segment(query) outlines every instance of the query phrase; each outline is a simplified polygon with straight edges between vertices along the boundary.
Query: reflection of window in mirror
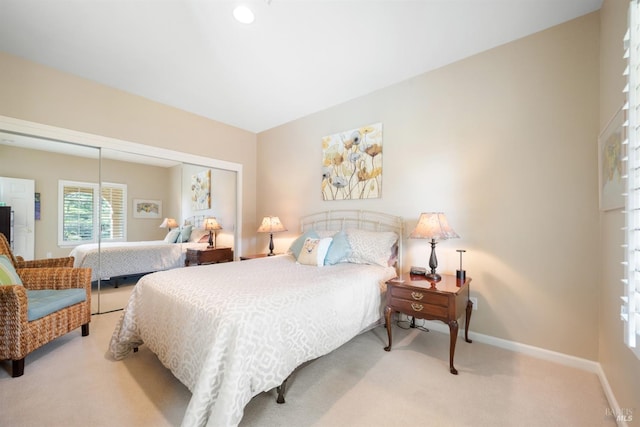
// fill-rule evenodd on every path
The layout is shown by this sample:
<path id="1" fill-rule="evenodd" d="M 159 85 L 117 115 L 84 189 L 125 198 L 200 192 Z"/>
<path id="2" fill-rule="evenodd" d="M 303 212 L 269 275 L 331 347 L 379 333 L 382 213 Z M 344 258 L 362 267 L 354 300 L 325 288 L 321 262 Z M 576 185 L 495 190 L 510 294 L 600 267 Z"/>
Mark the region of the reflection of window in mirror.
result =
<path id="1" fill-rule="evenodd" d="M 101 187 L 98 183 L 82 182 L 59 180 L 58 192 L 59 196 L 58 205 L 58 245 L 62 247 L 88 243 L 126 241 L 127 219 L 126 212 L 127 184 L 102 183 Z M 99 209 L 95 208 L 99 203 Z"/>

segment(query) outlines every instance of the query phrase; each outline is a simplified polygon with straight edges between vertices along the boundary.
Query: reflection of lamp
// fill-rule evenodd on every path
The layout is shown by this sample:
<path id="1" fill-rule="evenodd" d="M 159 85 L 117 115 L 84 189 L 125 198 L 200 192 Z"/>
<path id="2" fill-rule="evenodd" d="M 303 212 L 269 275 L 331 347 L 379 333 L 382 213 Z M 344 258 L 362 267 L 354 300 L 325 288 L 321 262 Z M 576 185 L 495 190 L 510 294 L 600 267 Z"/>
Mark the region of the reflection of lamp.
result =
<path id="1" fill-rule="evenodd" d="M 273 251 L 274 247 L 273 240 L 273 233 L 277 232 L 288 231 L 283 225 L 280 220 L 277 216 L 267 216 L 264 217 L 260 226 L 257 231 L 258 232 L 270 233 L 270 240 L 269 247 L 270 251 L 267 256 L 276 255 Z"/>
<path id="2" fill-rule="evenodd" d="M 440 275 L 436 273 L 437 263 L 435 248 L 437 241 L 450 239 L 459 237 L 449 225 L 443 212 L 432 212 L 430 213 L 422 213 L 416 226 L 409 236 L 410 238 L 425 239 L 431 239 L 431 253 L 429 261 L 430 273 L 426 274 L 426 278 L 437 281 L 441 279 Z"/>
<path id="3" fill-rule="evenodd" d="M 165 218 L 159 227 L 160 228 L 168 228 L 170 232 L 172 228 L 178 228 L 178 226 L 177 221 L 173 218 Z"/>
<path id="4" fill-rule="evenodd" d="M 215 248 L 215 239 L 217 230 L 223 229 L 217 221 L 215 217 L 207 217 L 204 222 L 204 229 L 209 231 L 208 248 Z"/>

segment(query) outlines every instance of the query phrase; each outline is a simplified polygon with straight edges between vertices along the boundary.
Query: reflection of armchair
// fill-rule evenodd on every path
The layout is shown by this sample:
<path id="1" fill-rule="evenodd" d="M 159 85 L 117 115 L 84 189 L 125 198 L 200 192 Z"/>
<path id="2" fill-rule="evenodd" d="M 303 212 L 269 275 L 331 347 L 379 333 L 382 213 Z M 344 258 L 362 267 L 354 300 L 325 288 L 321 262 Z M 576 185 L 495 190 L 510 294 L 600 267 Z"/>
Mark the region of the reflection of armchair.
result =
<path id="1" fill-rule="evenodd" d="M 62 267 L 50 268 L 15 268 L 19 281 L 23 283 L 0 285 L 0 360 L 12 360 L 12 377 L 23 376 L 25 356 L 45 344 L 79 327 L 82 327 L 82 336 L 89 335 L 89 323 L 91 319 L 91 269 Z M 5 260 L 6 267 L 11 269 L 9 262 Z M 5 257 L 10 260 L 11 255 Z"/>
<path id="2" fill-rule="evenodd" d="M 0 255 L 6 255 L 11 261 L 15 268 L 27 268 L 58 267 L 73 267 L 74 257 L 50 258 L 35 260 L 24 261 L 21 256 L 16 257 L 12 252 L 9 243 L 4 234 L 0 233 Z"/>

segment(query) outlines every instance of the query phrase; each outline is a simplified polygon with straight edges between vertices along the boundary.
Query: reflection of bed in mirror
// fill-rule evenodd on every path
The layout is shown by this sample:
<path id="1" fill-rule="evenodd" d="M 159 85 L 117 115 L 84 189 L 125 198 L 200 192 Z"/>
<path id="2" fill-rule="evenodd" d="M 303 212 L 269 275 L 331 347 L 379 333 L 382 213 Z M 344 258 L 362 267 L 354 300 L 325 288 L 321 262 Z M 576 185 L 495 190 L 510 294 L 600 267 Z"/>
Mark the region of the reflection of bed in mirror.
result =
<path id="1" fill-rule="evenodd" d="M 353 211 L 336 211 L 311 218 L 303 218 L 303 234 L 294 241 L 289 254 L 254 259 L 246 261 L 160 272 L 144 276 L 137 284 L 112 337 L 110 348 L 115 359 L 122 359 L 145 344 L 161 361 L 193 393 L 183 420 L 183 425 L 237 425 L 241 420 L 245 406 L 254 395 L 277 388 L 279 403 L 283 402 L 286 378 L 300 365 L 328 353 L 381 322 L 386 280 L 394 277 L 401 258 L 402 217 Z M 355 216 L 345 219 L 349 212 Z M 319 253 L 328 246 L 326 254 Z"/>
<path id="2" fill-rule="evenodd" d="M 186 221 L 183 227 L 170 231 L 164 240 L 125 242 L 106 242 L 77 245 L 69 255 L 74 257 L 74 267 L 92 267 L 92 281 L 103 280 L 113 280 L 116 284 L 119 278 L 141 275 L 154 272 L 168 270 L 185 266 L 186 249 L 207 249 L 209 233 L 200 228 L 201 219 Z M 189 229 L 188 236 L 184 235 L 185 229 Z M 193 225 L 195 220 L 197 225 Z"/>

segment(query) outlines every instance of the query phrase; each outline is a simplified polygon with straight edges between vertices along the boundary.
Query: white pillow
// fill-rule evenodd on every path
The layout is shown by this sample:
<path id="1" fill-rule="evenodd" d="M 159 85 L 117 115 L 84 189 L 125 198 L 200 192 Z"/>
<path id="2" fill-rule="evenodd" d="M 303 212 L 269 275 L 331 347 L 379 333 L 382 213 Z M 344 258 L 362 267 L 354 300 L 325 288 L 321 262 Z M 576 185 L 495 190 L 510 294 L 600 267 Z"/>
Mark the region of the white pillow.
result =
<path id="1" fill-rule="evenodd" d="M 169 231 L 163 240 L 167 243 L 176 243 L 177 240 L 180 235 L 180 231 L 179 229 L 176 229 Z"/>
<path id="2" fill-rule="evenodd" d="M 394 254 L 393 247 L 398 239 L 398 235 L 394 232 L 389 231 L 383 232 L 379 232 L 357 229 L 349 229 L 347 232 L 347 239 L 351 247 L 351 252 L 344 261 L 354 263 L 379 265 L 385 267 L 389 266 L 389 261 Z"/>
<path id="3" fill-rule="evenodd" d="M 300 264 L 318 266 L 323 266 L 326 255 L 333 238 L 323 238 L 321 239 L 308 237 L 306 238 L 298 256 L 297 261 Z"/>

